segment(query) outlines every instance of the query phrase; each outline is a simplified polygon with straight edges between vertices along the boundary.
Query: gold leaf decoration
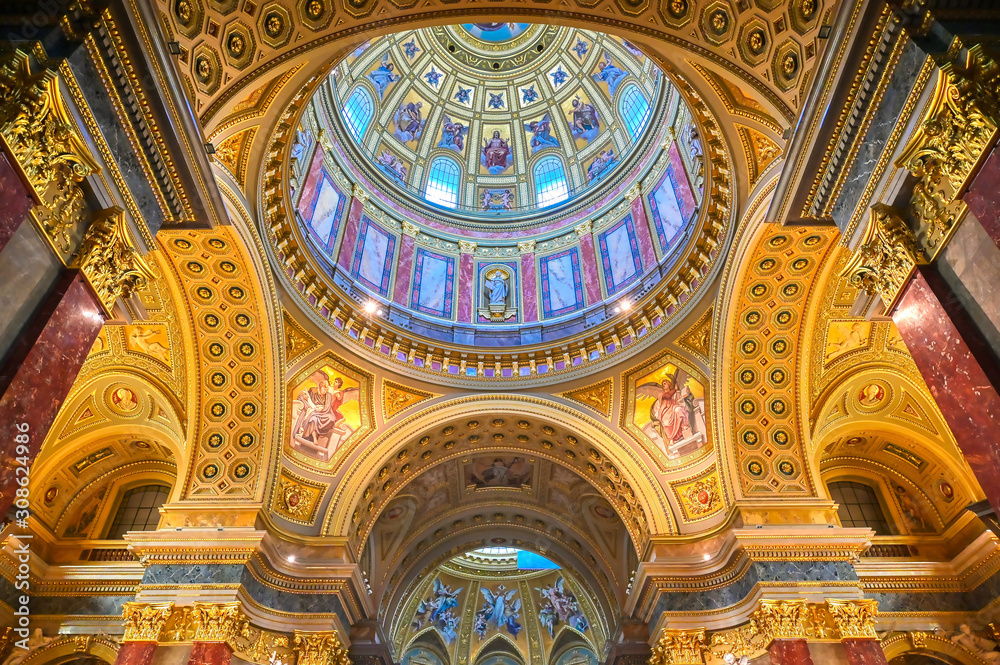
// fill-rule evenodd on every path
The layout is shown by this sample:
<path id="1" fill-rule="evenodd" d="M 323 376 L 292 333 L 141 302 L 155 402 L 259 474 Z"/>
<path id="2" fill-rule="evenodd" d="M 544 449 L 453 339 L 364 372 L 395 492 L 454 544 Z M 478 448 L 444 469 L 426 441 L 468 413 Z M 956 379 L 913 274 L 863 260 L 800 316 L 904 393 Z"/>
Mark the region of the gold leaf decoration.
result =
<path id="1" fill-rule="evenodd" d="M 320 501 L 328 485 L 308 480 L 292 473 L 282 468 L 278 489 L 274 496 L 272 507 L 275 512 L 292 521 L 303 524 L 310 524 L 314 521 Z"/>
<path id="2" fill-rule="evenodd" d="M 291 365 L 301 358 L 307 353 L 318 346 L 318 341 L 301 327 L 288 313 L 287 311 L 283 311 L 283 317 L 285 336 L 285 340 L 286 362 Z"/>
<path id="3" fill-rule="evenodd" d="M 722 506 L 721 486 L 716 468 L 713 464 L 704 474 L 671 486 L 681 507 L 685 521 L 691 522 L 707 518 L 718 511 Z"/>
<path id="4" fill-rule="evenodd" d="M 677 345 L 694 354 L 701 360 L 707 364 L 711 345 L 711 337 L 713 309 L 709 308 L 695 323 L 692 327 L 680 336 L 677 341 Z"/>
<path id="5" fill-rule="evenodd" d="M 597 383 L 581 388 L 561 393 L 560 396 L 583 405 L 595 411 L 606 418 L 610 418 L 613 398 L 613 382 L 610 377 Z"/>
<path id="6" fill-rule="evenodd" d="M 749 181 L 752 186 L 756 184 L 759 178 L 780 155 L 782 151 L 779 145 L 768 136 L 750 127 L 736 125 L 747 161 L 749 174 Z"/>
<path id="7" fill-rule="evenodd" d="M 387 380 L 383 380 L 383 414 L 385 420 L 389 420 L 402 411 L 421 402 L 439 395 L 406 386 Z"/>

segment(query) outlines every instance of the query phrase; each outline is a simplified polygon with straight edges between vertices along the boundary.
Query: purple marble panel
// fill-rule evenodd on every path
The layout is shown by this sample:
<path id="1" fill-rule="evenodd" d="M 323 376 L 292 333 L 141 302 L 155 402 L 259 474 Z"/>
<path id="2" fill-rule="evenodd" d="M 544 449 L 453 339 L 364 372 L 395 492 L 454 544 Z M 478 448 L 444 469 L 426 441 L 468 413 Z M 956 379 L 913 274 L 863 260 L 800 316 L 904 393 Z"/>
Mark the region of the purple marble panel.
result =
<path id="1" fill-rule="evenodd" d="M 534 322 L 538 320 L 538 288 L 537 283 L 534 253 L 521 254 L 522 297 L 523 317 L 524 322 Z"/>
<path id="2" fill-rule="evenodd" d="M 14 462 L 14 458 L 26 457 L 33 460 L 79 372 L 103 325 L 102 310 L 95 296 L 79 271 L 73 270 L 65 273 L 17 341 L 0 373 L 0 421 L 10 432 L 0 440 L 0 514 L 5 514 L 14 498 L 13 488 L 17 486 L 15 472 L 19 464 Z M 18 454 L 12 428 L 25 424 L 29 451 L 27 455 Z"/>
<path id="3" fill-rule="evenodd" d="M 579 241 L 579 245 L 581 256 L 581 268 L 586 289 L 586 304 L 592 305 L 602 300 L 601 290 L 599 280 L 599 272 L 593 236 L 589 233 L 582 236 Z"/>
<path id="4" fill-rule="evenodd" d="M 298 209 L 306 231 L 327 255 L 331 255 L 335 244 L 346 201 L 346 197 L 334 184 L 332 179 L 321 169 L 317 185 L 310 193 L 308 197 L 304 196 L 300 198 Z"/>
<path id="5" fill-rule="evenodd" d="M 916 272 L 906 287 L 892 317 L 904 342 L 965 457 L 995 511 L 1000 512 L 1000 433 L 996 425 L 1000 420 L 1000 396 L 963 339 L 959 330 L 921 272 Z"/>
<path id="6" fill-rule="evenodd" d="M 396 278 L 393 296 L 393 302 L 405 306 L 407 301 L 408 292 L 411 281 L 411 276 L 415 244 L 415 239 L 411 236 L 404 234 L 401 239 L 399 257 L 396 269 Z"/>
<path id="7" fill-rule="evenodd" d="M 5 153 L 0 152 L 0 252 L 24 220 L 34 204 L 34 200 L 29 190 L 21 179 L 17 170 L 7 158 Z"/>
<path id="8" fill-rule="evenodd" d="M 363 212 L 363 204 L 356 198 L 352 198 L 350 209 L 341 244 L 338 259 L 338 265 L 345 270 L 350 270 L 353 256 L 353 252 L 357 239 L 358 231 Z"/>
<path id="9" fill-rule="evenodd" d="M 351 269 L 352 276 L 366 287 L 383 297 L 388 297 L 395 254 L 396 237 L 366 216 L 362 216 L 358 236 L 358 240 Z"/>
<path id="10" fill-rule="evenodd" d="M 692 185 L 675 141 L 670 145 L 668 152 L 674 175 L 673 184 L 676 195 L 680 204 L 680 209 L 685 221 L 689 219 L 695 210 L 696 204 Z"/>
<path id="11" fill-rule="evenodd" d="M 472 305 L 474 301 L 475 278 L 473 253 L 462 253 L 460 259 L 459 273 L 458 302 L 458 312 L 457 319 L 459 322 L 468 323 L 472 323 Z"/>
<path id="12" fill-rule="evenodd" d="M 642 263 L 647 269 L 656 263 L 656 256 L 649 225 L 643 203 L 642 197 L 637 197 L 631 202 L 631 207 L 641 253 Z"/>
<path id="13" fill-rule="evenodd" d="M 416 256 L 415 267 L 413 273 L 413 285 L 410 306 L 418 311 L 435 316 L 450 319 L 452 315 L 455 274 L 455 261 L 453 257 L 436 253 L 419 247 Z"/>
<path id="14" fill-rule="evenodd" d="M 974 214 L 993 241 L 1000 247 L 1000 147 L 995 147 L 982 166 L 970 185 L 967 192 L 962 199 L 969 207 L 970 211 Z"/>
<path id="15" fill-rule="evenodd" d="M 574 312 L 584 307 L 584 300 L 579 252 L 577 248 L 570 248 L 561 252 L 541 258 L 539 263 L 543 318 L 553 318 Z M 596 266 L 592 265 L 592 268 L 596 274 Z M 593 249 L 593 244 L 591 239 L 591 249 Z"/>
<path id="16" fill-rule="evenodd" d="M 609 297 L 638 279 L 642 274 L 642 260 L 631 212 L 616 224 L 599 234 L 599 244 L 605 282 L 605 289 Z"/>

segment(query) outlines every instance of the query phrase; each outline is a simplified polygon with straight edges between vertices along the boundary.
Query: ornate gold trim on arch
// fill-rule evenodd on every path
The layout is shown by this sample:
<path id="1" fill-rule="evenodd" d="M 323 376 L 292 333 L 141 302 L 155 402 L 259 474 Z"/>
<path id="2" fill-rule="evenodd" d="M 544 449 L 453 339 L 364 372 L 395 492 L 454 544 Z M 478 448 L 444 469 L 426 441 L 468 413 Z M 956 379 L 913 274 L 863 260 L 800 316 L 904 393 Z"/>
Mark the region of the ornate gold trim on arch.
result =
<path id="1" fill-rule="evenodd" d="M 716 465 L 712 464 L 708 469 L 692 477 L 670 484 L 671 489 L 678 503 L 681 507 L 683 519 L 687 523 L 699 522 L 710 518 L 726 507 L 722 493 L 720 479 Z"/>
<path id="2" fill-rule="evenodd" d="M 330 484 L 310 480 L 294 473 L 287 469 L 281 468 L 279 477 L 277 490 L 274 494 L 272 509 L 279 516 L 297 524 L 306 525 L 312 525 L 315 521 L 319 507 L 322 503 Z"/>

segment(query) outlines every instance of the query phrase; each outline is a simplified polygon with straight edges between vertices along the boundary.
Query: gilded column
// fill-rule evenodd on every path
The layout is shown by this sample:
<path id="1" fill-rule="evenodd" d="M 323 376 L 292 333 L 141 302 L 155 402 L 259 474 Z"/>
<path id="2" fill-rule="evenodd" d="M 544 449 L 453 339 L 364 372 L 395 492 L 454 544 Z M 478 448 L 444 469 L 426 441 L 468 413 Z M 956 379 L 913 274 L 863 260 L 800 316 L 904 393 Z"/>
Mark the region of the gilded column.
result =
<path id="1" fill-rule="evenodd" d="M 478 243 L 467 241 L 459 241 L 460 253 L 460 258 L 458 282 L 458 307 L 457 322 L 462 323 L 473 323 L 473 312 L 475 300 L 475 275 L 474 254 Z"/>
<path id="2" fill-rule="evenodd" d="M 523 322 L 538 322 L 538 292 L 535 259 L 535 253 L 536 241 L 530 240 L 517 243 L 520 254 L 521 272 L 521 283 L 523 314 Z"/>
<path id="3" fill-rule="evenodd" d="M 192 610 L 192 621 L 195 629 L 192 648 L 187 665 L 229 665 L 233 654 L 232 643 L 246 621 L 241 611 L 239 601 L 215 604 L 209 603 L 195 603 Z"/>
<path id="4" fill-rule="evenodd" d="M 849 665 L 887 665 L 887 660 L 874 628 L 877 614 L 877 600 L 851 600 L 845 601 L 827 600 L 827 609 L 839 633 Z"/>
<path id="5" fill-rule="evenodd" d="M 807 642 L 808 635 L 806 626 L 808 607 L 805 601 L 778 601 L 762 600 L 758 609 L 754 614 L 753 621 L 765 638 L 772 665 L 814 665 Z"/>
<path id="6" fill-rule="evenodd" d="M 115 665 L 151 665 L 154 653 L 162 631 L 172 613 L 173 603 L 147 604 L 129 602 L 123 606 L 123 619 L 125 631 Z"/>

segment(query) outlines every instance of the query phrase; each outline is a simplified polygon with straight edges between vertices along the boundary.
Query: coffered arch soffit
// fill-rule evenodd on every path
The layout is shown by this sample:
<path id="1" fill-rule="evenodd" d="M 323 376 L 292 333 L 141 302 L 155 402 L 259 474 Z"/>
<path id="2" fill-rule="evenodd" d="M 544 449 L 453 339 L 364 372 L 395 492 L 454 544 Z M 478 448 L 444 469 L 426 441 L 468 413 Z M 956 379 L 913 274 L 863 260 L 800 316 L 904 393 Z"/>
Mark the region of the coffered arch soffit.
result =
<path id="1" fill-rule="evenodd" d="M 656 467 L 649 458 L 597 420 L 547 399 L 518 395 L 478 395 L 439 403 L 397 424 L 341 463 L 331 507 L 325 521 L 324 534 L 350 538 L 359 550 L 378 516 L 405 485 L 398 481 L 407 473 L 413 473 L 446 459 L 457 458 L 478 452 L 520 451 L 573 468 L 596 485 L 622 518 L 638 551 L 643 551 L 650 536 L 677 533 L 676 521 L 663 487 L 650 469 Z M 498 418 L 502 421 L 498 428 L 512 429 L 502 442 L 492 439 L 491 420 Z M 489 432 L 490 440 L 480 442 L 483 435 L 473 433 L 477 428 Z M 520 429 L 531 430 L 522 442 L 517 439 Z"/>

